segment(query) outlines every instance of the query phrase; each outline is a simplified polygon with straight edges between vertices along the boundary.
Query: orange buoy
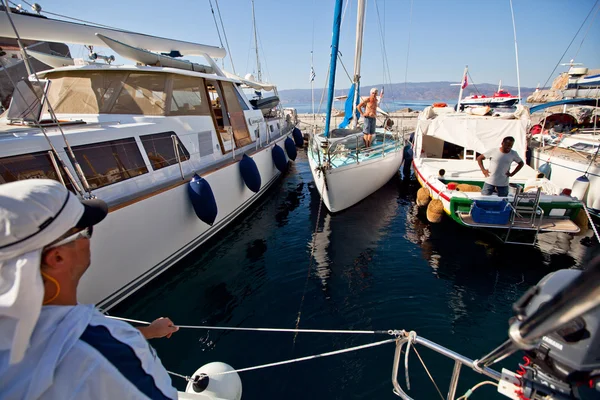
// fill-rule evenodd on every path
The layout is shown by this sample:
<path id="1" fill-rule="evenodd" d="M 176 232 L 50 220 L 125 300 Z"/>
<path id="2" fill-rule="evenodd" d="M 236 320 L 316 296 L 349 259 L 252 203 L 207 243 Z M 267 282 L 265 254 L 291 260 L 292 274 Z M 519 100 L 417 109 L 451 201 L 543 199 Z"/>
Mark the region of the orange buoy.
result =
<path id="1" fill-rule="evenodd" d="M 419 207 L 425 206 L 429 203 L 430 199 L 430 194 L 428 189 L 424 187 L 421 187 L 417 192 L 417 197 L 416 202 Z"/>

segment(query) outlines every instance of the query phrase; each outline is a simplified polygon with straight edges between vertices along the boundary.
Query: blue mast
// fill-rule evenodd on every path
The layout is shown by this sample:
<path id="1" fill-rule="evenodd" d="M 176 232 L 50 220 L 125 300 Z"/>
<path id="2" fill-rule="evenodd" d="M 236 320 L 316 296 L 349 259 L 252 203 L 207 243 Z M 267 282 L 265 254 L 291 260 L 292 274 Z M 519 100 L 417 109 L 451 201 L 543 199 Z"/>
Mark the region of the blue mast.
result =
<path id="1" fill-rule="evenodd" d="M 333 30 L 331 50 L 330 68 L 329 77 L 328 96 L 326 120 L 324 135 L 325 137 L 329 137 L 330 123 L 332 107 L 334 96 L 335 79 L 340 31 L 342 7 L 343 0 L 336 0 L 334 13 Z"/>

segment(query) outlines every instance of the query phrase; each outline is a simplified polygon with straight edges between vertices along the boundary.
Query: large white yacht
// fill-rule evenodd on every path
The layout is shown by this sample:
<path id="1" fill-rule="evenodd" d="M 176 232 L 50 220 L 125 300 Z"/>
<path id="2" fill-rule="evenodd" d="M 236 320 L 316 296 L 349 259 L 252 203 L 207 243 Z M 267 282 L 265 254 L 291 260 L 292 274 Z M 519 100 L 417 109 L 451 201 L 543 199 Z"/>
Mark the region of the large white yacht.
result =
<path id="1" fill-rule="evenodd" d="M 225 57 L 225 49 L 119 31 L 12 14 L 16 29 L 22 38 L 34 38 L 50 31 L 55 41 L 60 33 L 69 36 L 59 39 L 65 42 L 85 43 L 101 40 L 123 57 L 136 60 L 136 64 L 123 66 L 56 58 L 56 65 L 69 65 L 37 73 L 18 83 L 10 108 L 0 117 L 0 184 L 22 179 L 47 178 L 61 180 L 70 189 L 84 197 L 97 197 L 109 203 L 109 216 L 95 230 L 92 245 L 92 265 L 80 284 L 79 301 L 94 303 L 107 310 L 154 278 L 230 223 L 272 186 L 296 154 L 292 133 L 295 126 L 281 118 L 281 113 L 266 113 L 254 108 L 243 92 L 243 87 L 277 90 L 274 86 L 242 79 L 222 71 L 212 58 Z M 181 48 L 189 55 L 204 55 L 208 65 L 195 64 L 159 54 L 158 51 L 174 51 Z M 14 36 L 5 14 L 0 15 L 0 36 Z M 148 65 L 147 58 L 155 58 L 154 66 Z M 144 49 L 138 47 L 140 38 L 145 41 Z"/>

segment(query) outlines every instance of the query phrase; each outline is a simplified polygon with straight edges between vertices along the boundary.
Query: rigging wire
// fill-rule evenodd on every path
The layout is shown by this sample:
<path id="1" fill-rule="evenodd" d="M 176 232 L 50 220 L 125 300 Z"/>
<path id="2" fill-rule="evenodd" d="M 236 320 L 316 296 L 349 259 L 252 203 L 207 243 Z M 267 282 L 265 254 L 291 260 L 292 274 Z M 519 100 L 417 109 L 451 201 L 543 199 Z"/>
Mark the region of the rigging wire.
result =
<path id="1" fill-rule="evenodd" d="M 212 0 L 208 0 L 215 25 L 220 43 L 221 47 L 224 47 L 220 32 L 213 7 L 212 2 Z M 224 57 L 222 60 L 223 65 L 224 67 Z"/>
<path id="2" fill-rule="evenodd" d="M 224 26 L 218 2 L 218 0 L 215 0 L 215 4 L 217 9 L 217 11 L 221 25 L 227 48 L 227 51 L 229 55 L 232 66 L 233 73 L 237 75 L 233 61 L 232 53 L 231 53 L 230 49 L 226 32 Z"/>
<path id="3" fill-rule="evenodd" d="M 470 80 L 470 83 L 475 89 L 478 94 L 482 94 L 481 93 L 478 89 L 477 86 L 474 81 L 470 73 L 471 72 L 467 70 L 467 74 Z"/>
<path id="4" fill-rule="evenodd" d="M 389 87 L 391 92 L 391 99 L 395 98 L 395 94 L 393 89 L 390 70 L 385 41 L 385 33 L 383 30 L 383 26 L 381 22 L 381 14 L 380 16 L 377 0 L 374 0 L 377 15 L 377 19 L 380 38 L 380 42 L 382 50 L 383 77 L 383 84 L 389 83 Z M 385 14 L 383 19 L 385 22 Z M 386 111 L 388 108 L 386 105 Z"/>
<path id="5" fill-rule="evenodd" d="M 592 27 L 597 16 L 599 11 L 600 11 L 600 7 L 598 7 L 595 14 L 590 23 L 582 40 L 576 52 L 574 57 L 571 59 L 576 59 L 576 58 L 578 55 L 585 40 L 586 39 L 591 27 Z"/>
<path id="6" fill-rule="evenodd" d="M 39 12 L 43 13 L 56 16 L 67 19 L 97 26 L 112 29 L 124 31 L 122 29 L 94 22 L 84 20 L 52 12 L 43 9 Z M 32 4 L 24 0 L 22 0 L 23 2 L 33 8 Z M 8 1 L 16 7 L 18 7 L 18 5 L 12 1 Z"/>
<path id="7" fill-rule="evenodd" d="M 586 17 L 573 37 L 571 41 L 567 47 L 547 79 L 542 87 L 543 88 L 545 88 L 547 84 L 553 75 L 557 68 L 559 66 L 565 55 L 573 43 L 575 39 L 583 27 L 595 8 L 600 1 L 600 0 L 596 0 L 596 1 Z"/>

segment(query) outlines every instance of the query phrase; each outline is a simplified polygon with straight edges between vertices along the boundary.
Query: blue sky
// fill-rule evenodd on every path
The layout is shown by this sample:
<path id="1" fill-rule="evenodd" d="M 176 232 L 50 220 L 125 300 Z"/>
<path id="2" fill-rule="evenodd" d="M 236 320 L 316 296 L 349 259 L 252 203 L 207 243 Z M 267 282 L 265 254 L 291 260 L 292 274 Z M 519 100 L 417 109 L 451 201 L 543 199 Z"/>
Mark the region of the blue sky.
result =
<path id="1" fill-rule="evenodd" d="M 391 79 L 392 83 L 407 82 L 444 81 L 459 81 L 465 64 L 469 65 L 470 72 L 475 83 L 496 83 L 501 79 L 504 85 L 516 85 L 517 81 L 509 0 L 413 0 L 412 26 L 410 20 L 410 0 L 367 0 L 367 8 L 362 67 L 362 86 L 391 81 L 384 74 L 379 29 L 383 29 Z M 311 51 L 314 49 L 315 87 L 323 87 L 329 61 L 334 0 L 255 0 L 262 63 L 266 77 L 281 89 L 310 88 L 309 78 Z M 40 2 L 45 10 L 137 32 L 215 45 L 220 44 L 207 0 L 200 0 L 175 3 L 151 0 L 107 0 L 91 3 L 62 0 Z M 545 82 L 585 18 L 597 0 L 513 0 L 517 32 L 522 86 L 534 87 Z M 237 72 L 240 76 L 255 70 L 251 0 L 220 0 L 219 5 Z M 591 68 L 600 68 L 600 14 L 597 6 L 562 61 L 567 62 L 574 57 L 586 32 L 590 28 L 575 60 Z M 340 46 L 344 63 L 352 75 L 356 18 L 356 0 L 349 0 L 342 28 Z M 343 70 L 338 69 L 336 88 L 346 87 L 350 84 Z M 73 57 L 83 57 L 82 46 L 73 47 Z M 406 65 L 409 31 L 411 36 L 407 70 Z M 567 68 L 560 66 L 550 79 Z M 230 70 L 230 61 L 227 57 L 226 69 Z M 379 10 L 379 24 L 376 5 Z"/>

